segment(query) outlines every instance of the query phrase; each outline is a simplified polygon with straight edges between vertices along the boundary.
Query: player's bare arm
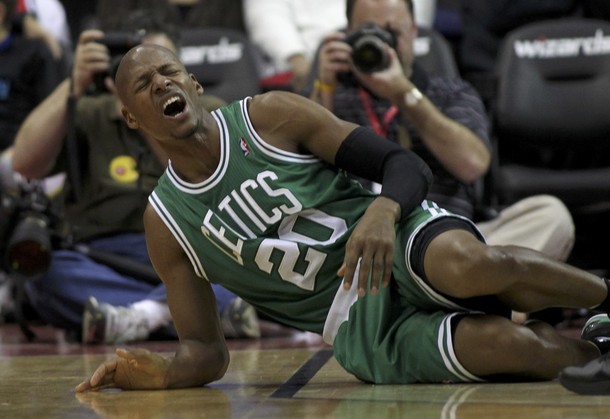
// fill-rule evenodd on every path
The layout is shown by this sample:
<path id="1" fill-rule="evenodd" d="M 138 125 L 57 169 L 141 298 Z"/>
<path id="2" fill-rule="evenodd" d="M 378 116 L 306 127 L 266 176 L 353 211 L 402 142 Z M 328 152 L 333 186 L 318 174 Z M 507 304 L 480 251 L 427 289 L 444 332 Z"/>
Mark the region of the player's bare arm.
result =
<path id="1" fill-rule="evenodd" d="M 176 241 L 156 213 L 149 207 L 145 215 L 149 252 L 156 270 L 165 283 L 167 290 L 168 302 L 180 341 L 178 350 L 173 357 L 165 357 L 143 349 L 117 349 L 116 356 L 100 365 L 90 378 L 77 386 L 76 391 L 100 390 L 109 387 L 133 390 L 146 390 L 190 387 L 203 385 L 221 378 L 224 374 L 229 362 L 229 355 L 219 321 L 216 303 L 209 283 L 195 275 L 192 267 Z"/>
<path id="2" fill-rule="evenodd" d="M 258 133 L 270 144 L 281 149 L 295 153 L 312 154 L 331 164 L 335 164 L 335 156 L 340 144 L 357 125 L 340 119 L 324 108 L 312 101 L 299 95 L 283 92 L 271 92 L 255 96 L 249 104 L 249 111 L 251 119 Z"/>
<path id="3" fill-rule="evenodd" d="M 360 132 L 358 143 L 365 142 L 365 147 L 351 147 L 345 163 L 337 164 L 338 151 L 345 140 L 356 133 L 358 126 L 337 118 L 325 108 L 307 99 L 297 95 L 282 93 L 268 93 L 254 98 L 250 104 L 249 110 L 252 121 L 256 129 L 263 138 L 276 147 L 292 152 L 311 153 L 323 160 L 366 178 L 381 182 L 385 176 L 382 176 L 382 166 L 387 159 L 380 155 L 378 167 L 366 169 L 371 153 L 387 155 L 388 151 L 377 146 L 386 143 L 382 138 L 369 138 L 370 132 Z M 381 196 L 373 202 L 352 234 L 347 244 L 344 262 L 337 274 L 344 278 L 344 288 L 350 289 L 359 263 L 358 276 L 358 293 L 363 296 L 369 289 L 375 295 L 380 286 L 387 287 L 390 281 L 395 237 L 394 225 L 401 215 L 400 201 L 391 196 Z M 404 194 L 413 194 L 415 203 L 419 203 L 427 191 L 427 181 L 415 184 L 413 190 L 405 189 Z M 401 166 L 400 171 L 406 176 L 405 168 Z M 404 208 L 406 212 L 413 208 Z M 410 165 L 410 160 L 403 164 Z"/>
<path id="4" fill-rule="evenodd" d="M 166 286 L 168 303 L 180 341 L 180 345 L 167 371 L 166 388 L 188 387 L 205 384 L 223 377 L 229 362 L 229 355 L 220 323 L 216 301 L 211 287 L 207 280 L 197 277 L 191 264 L 183 250 L 155 211 L 149 205 L 144 216 L 148 250 L 153 266 Z"/>

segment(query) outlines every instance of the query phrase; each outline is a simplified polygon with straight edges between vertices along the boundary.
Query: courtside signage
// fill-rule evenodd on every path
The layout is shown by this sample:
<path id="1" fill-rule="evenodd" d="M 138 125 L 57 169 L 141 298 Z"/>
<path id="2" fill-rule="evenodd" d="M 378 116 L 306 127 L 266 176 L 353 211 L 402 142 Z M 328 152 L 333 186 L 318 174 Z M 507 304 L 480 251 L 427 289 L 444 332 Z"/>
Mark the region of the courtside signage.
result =
<path id="1" fill-rule="evenodd" d="M 244 46 L 242 42 L 233 42 L 232 44 L 228 38 L 222 37 L 217 44 L 213 45 L 190 46 L 181 48 L 180 58 L 185 66 L 193 65 L 197 65 L 205 63 L 212 64 L 220 64 L 237 62 L 242 59 Z"/>
<path id="2" fill-rule="evenodd" d="M 547 38 L 543 36 L 534 40 L 518 40 L 514 42 L 514 48 L 516 55 L 520 58 L 530 58 L 535 59 L 571 57 L 582 55 L 587 56 L 603 55 L 610 54 L 610 36 L 605 35 L 602 29 L 598 29 L 593 36 L 585 37 L 561 38 Z"/>

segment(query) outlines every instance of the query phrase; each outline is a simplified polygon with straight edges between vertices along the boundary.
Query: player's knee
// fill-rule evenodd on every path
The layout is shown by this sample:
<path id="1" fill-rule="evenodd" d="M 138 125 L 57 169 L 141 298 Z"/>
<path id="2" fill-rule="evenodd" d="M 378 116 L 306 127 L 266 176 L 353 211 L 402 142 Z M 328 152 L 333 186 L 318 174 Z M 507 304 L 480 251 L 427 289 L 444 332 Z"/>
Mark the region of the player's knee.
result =
<path id="1" fill-rule="evenodd" d="M 494 294 L 503 288 L 494 274 L 494 269 L 516 269 L 520 263 L 507 248 L 488 246 L 482 243 L 473 243 L 473 245 L 465 246 L 456 244 L 452 246 L 451 250 L 447 253 L 447 257 L 443 263 L 447 265 L 446 276 L 438 290 L 457 298 L 469 298 L 477 296 Z"/>

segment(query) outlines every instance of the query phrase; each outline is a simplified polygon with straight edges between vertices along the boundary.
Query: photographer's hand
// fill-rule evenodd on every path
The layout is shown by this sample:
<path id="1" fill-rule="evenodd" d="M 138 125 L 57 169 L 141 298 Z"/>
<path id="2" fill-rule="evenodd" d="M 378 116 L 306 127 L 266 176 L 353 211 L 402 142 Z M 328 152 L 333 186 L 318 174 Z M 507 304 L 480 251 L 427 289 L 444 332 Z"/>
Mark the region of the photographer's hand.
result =
<path id="1" fill-rule="evenodd" d="M 337 74 L 349 71 L 351 63 L 351 48 L 345 41 L 345 34 L 341 32 L 335 32 L 326 36 L 318 52 L 318 66 L 317 71 L 318 77 L 310 98 L 333 112 L 333 96 L 335 88 L 337 84 Z"/>
<path id="2" fill-rule="evenodd" d="M 342 32 L 335 32 L 326 36 L 319 51 L 318 61 L 318 79 L 323 83 L 329 85 L 335 85 L 337 81 L 337 73 L 346 72 L 350 70 L 351 56 L 351 47 L 345 42 L 345 34 Z"/>
<path id="3" fill-rule="evenodd" d="M 96 73 L 97 74 L 108 70 L 110 65 L 110 55 L 108 49 L 104 44 L 94 42 L 104 37 L 104 32 L 97 30 L 86 30 L 80 35 L 74 58 L 74 64 L 72 72 L 72 95 L 78 98 L 82 95 L 93 81 Z"/>
<path id="4" fill-rule="evenodd" d="M 415 87 L 405 74 L 403 67 L 394 49 L 386 45 L 387 53 L 390 59 L 388 67 L 381 71 L 370 73 L 365 73 L 353 68 L 351 70 L 361 83 L 377 96 L 388 100 L 395 104 L 401 104 L 405 93 Z"/>

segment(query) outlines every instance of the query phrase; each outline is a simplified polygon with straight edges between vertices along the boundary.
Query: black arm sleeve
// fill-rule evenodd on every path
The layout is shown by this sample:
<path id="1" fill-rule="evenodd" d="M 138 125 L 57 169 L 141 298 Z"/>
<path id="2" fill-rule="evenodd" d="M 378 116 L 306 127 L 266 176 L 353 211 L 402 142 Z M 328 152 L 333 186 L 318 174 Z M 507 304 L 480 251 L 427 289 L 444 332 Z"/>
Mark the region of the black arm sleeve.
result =
<path id="1" fill-rule="evenodd" d="M 381 195 L 396 201 L 400 205 L 402 218 L 409 214 L 425 197 L 432 182 L 432 174 L 426 163 L 414 153 L 375 134 L 372 130 L 362 127 L 358 127 L 349 134 L 340 146 L 335 157 L 335 166 L 357 176 L 382 184 Z"/>

